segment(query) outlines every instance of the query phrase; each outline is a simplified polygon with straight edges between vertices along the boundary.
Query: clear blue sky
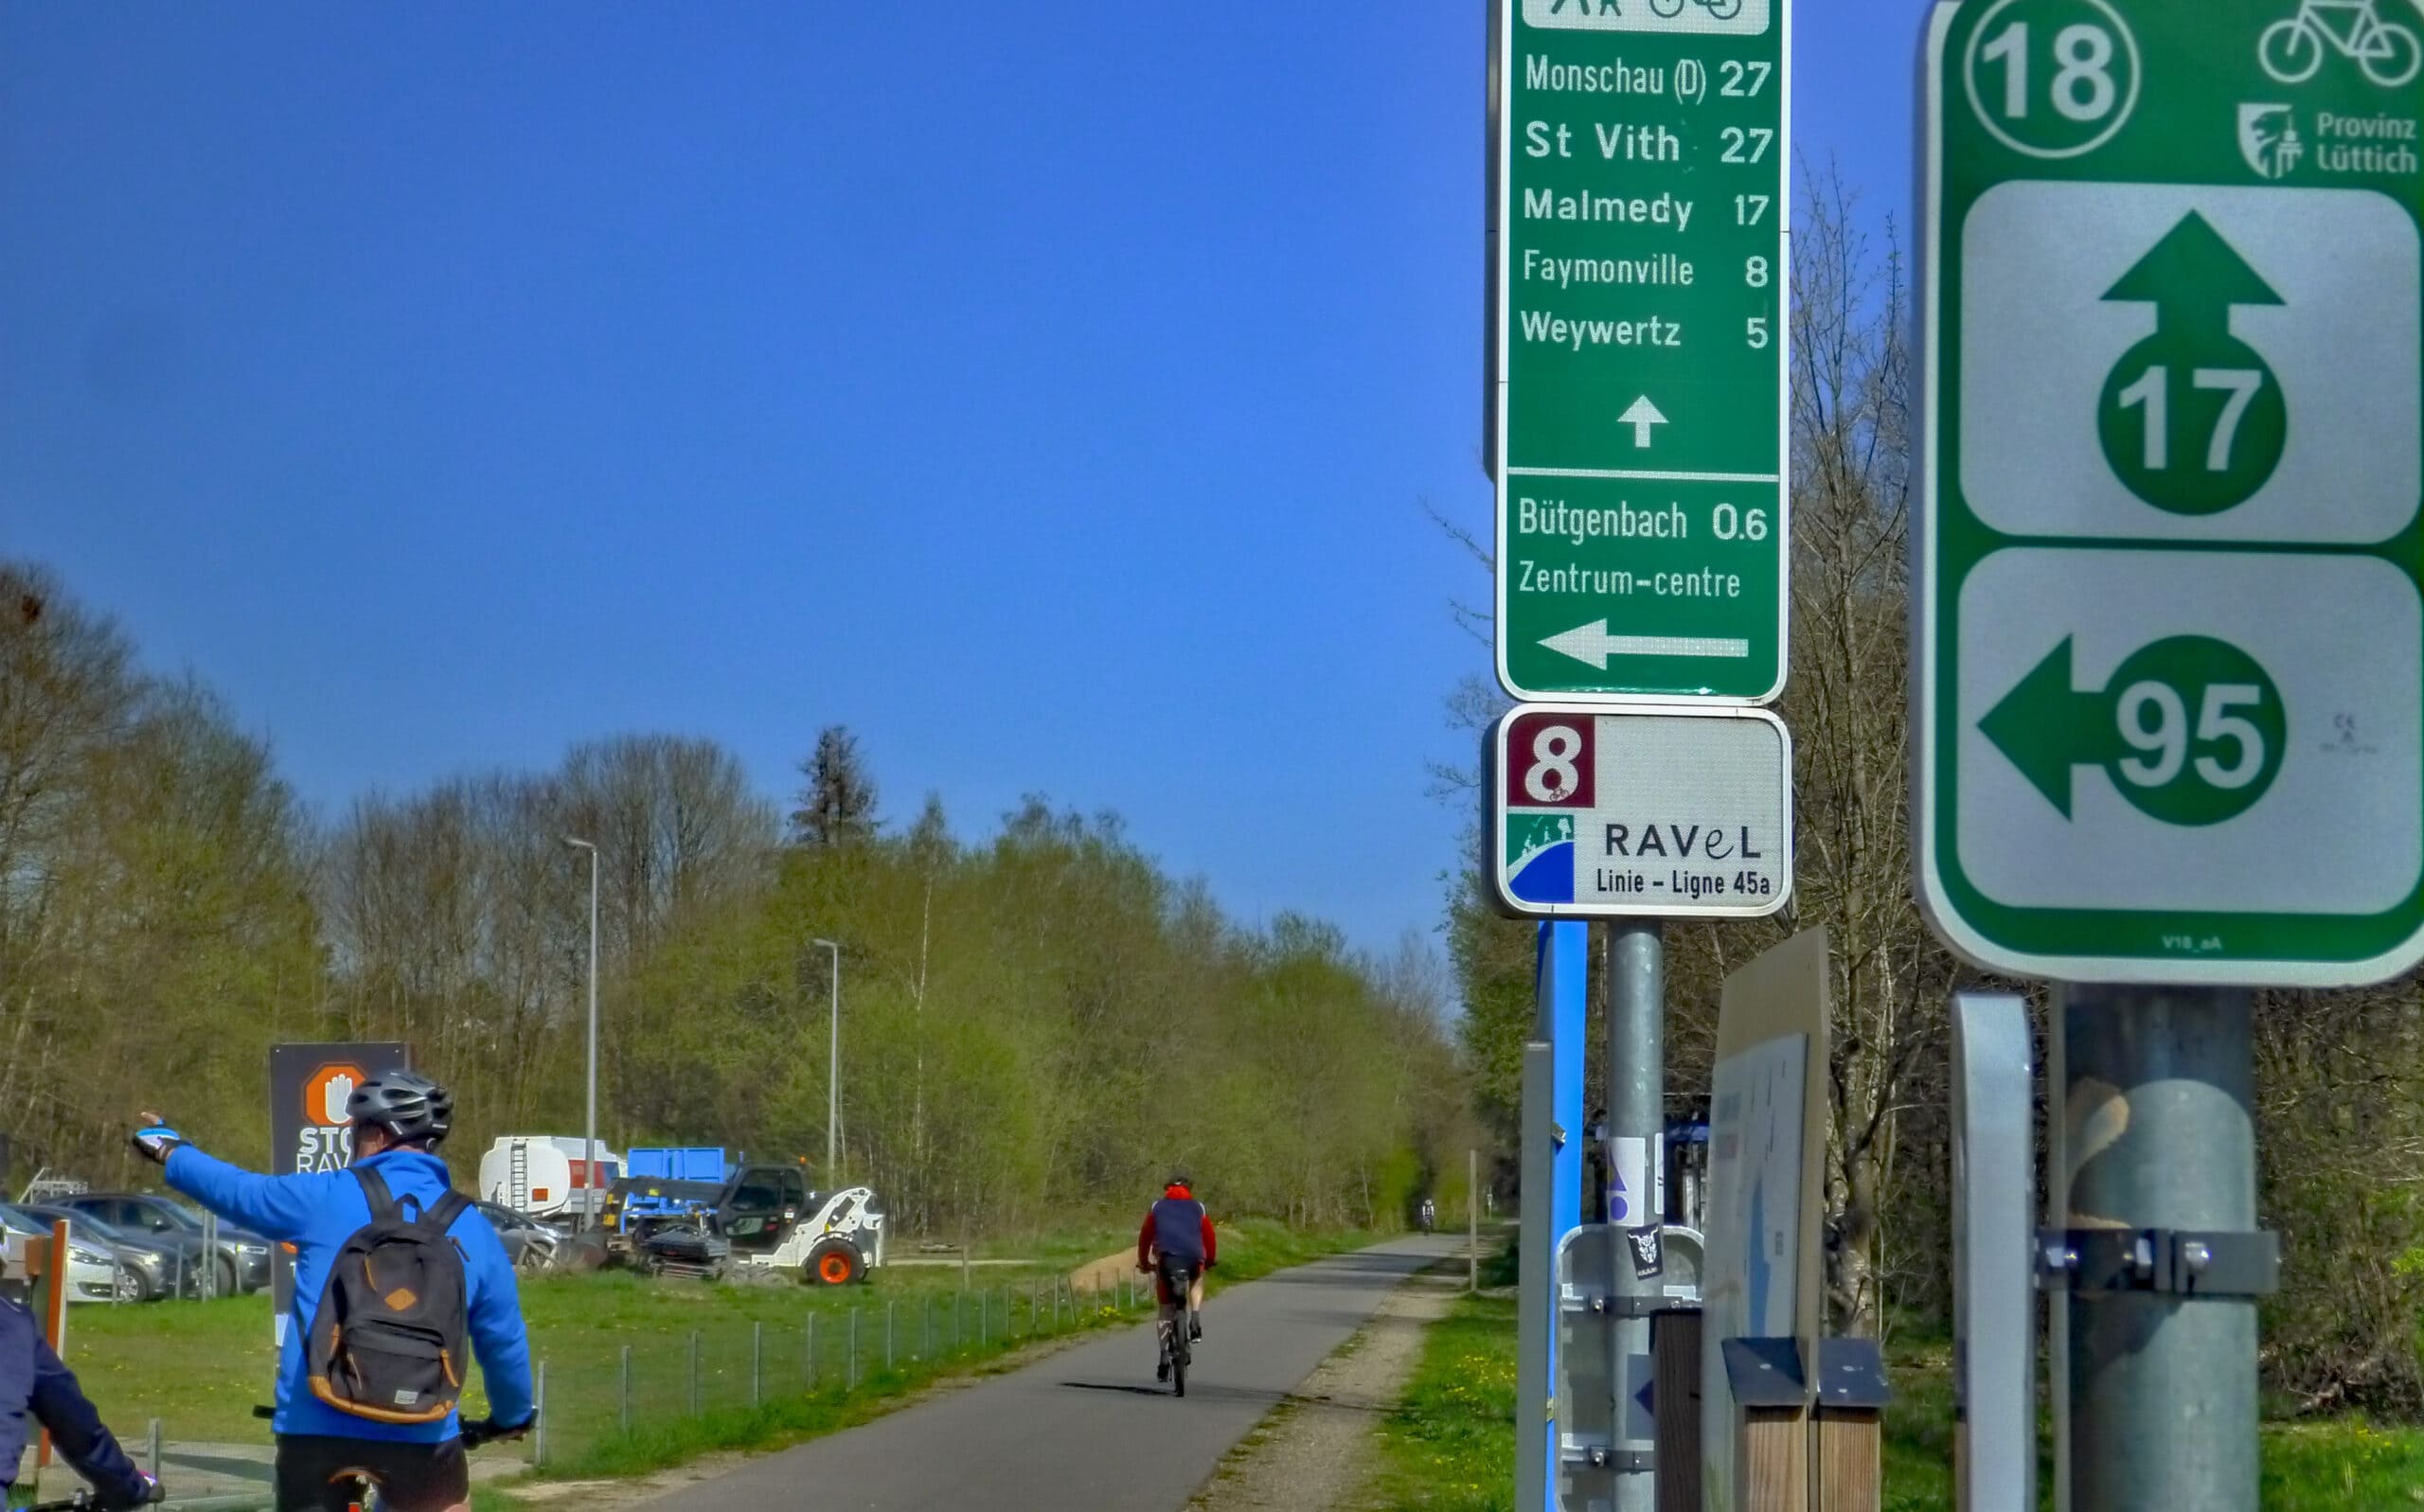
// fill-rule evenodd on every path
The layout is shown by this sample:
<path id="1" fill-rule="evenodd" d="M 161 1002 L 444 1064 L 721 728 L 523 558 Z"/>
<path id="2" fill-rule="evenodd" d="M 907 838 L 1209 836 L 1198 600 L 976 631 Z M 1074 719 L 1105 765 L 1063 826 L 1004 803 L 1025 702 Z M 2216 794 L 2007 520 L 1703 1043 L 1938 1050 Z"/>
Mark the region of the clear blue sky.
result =
<path id="1" fill-rule="evenodd" d="M 1487 601 L 1488 580 L 1422 518 L 1420 500 L 1487 531 L 1478 436 L 1484 16 L 1478 0 L 1377 5 L 486 4 L 131 1 L 0 7 L 0 553 L 47 560 L 138 637 L 155 667 L 192 669 L 220 690 L 316 807 L 472 768 L 550 765 L 576 738 L 643 728 L 718 737 L 774 795 L 826 722 L 858 731 L 896 816 L 938 790 L 963 833 L 981 833 L 1025 791 L 1127 814 L 1138 842 L 1252 921 L 1301 907 L 1381 948 L 1406 927 L 1432 928 L 1463 816 L 1425 797 L 1425 761 L 1470 756 L 1440 700 L 1488 659 L 1450 623 L 1450 596 Z M 1878 215 L 1906 205 L 1916 3 L 1803 4 L 1796 90 L 1801 151 L 1838 158 Z"/>

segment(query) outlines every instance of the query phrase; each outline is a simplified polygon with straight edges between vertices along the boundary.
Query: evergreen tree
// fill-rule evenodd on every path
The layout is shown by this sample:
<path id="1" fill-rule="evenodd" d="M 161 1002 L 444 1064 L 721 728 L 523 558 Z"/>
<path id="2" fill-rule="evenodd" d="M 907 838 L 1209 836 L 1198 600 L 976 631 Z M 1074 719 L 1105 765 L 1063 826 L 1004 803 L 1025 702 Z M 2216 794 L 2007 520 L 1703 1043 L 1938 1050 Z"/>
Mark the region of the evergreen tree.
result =
<path id="1" fill-rule="evenodd" d="M 871 841 L 882 823 L 875 816 L 877 790 L 855 738 L 845 726 L 835 725 L 821 731 L 813 755 L 799 765 L 806 783 L 797 797 L 797 806 L 789 816 L 789 837 L 792 845 L 814 848 L 834 848 Z"/>

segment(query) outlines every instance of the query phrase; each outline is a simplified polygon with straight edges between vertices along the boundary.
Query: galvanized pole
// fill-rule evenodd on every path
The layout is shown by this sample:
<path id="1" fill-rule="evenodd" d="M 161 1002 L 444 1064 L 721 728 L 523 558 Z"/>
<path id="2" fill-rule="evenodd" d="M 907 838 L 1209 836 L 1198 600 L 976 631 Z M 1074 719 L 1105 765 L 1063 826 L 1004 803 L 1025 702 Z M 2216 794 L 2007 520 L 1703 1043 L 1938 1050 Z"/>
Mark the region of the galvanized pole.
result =
<path id="1" fill-rule="evenodd" d="M 816 1343 L 817 1316 L 812 1313 L 806 1319 L 804 1349 L 804 1384 L 808 1390 L 814 1391 L 818 1382 L 818 1355 Z"/>
<path id="2" fill-rule="evenodd" d="M 1477 1149 L 1469 1149 L 1468 1225 L 1469 1229 L 1469 1291 L 1478 1292 L 1478 1218 L 1480 1200 Z"/>
<path id="3" fill-rule="evenodd" d="M 547 1361 L 543 1359 L 536 1364 L 534 1376 L 532 1431 L 529 1464 L 542 1468 L 547 1464 L 549 1417 Z"/>
<path id="4" fill-rule="evenodd" d="M 695 1330 L 689 1334 L 689 1411 L 692 1416 L 699 1415 L 703 1410 L 702 1397 L 702 1336 Z"/>
<path id="5" fill-rule="evenodd" d="M 839 947 L 835 942 L 819 938 L 811 942 L 830 953 L 830 1006 L 829 1019 L 828 1145 L 825 1179 L 828 1188 L 840 1187 L 841 1180 L 838 1159 L 838 1136 L 840 1111 L 839 1084 Z"/>
<path id="6" fill-rule="evenodd" d="M 618 1425 L 621 1432 L 629 1435 L 632 1424 L 632 1345 L 623 1344 L 619 1353 L 618 1392 Z"/>
<path id="7" fill-rule="evenodd" d="M 597 845 L 588 841 L 564 836 L 564 844 L 588 853 L 590 871 L 588 987 L 586 1044 L 583 1202 L 579 1227 L 586 1232 L 597 1226 L 597 1117 L 598 1060 L 598 969 L 599 854 Z"/>
<path id="8" fill-rule="evenodd" d="M 760 1405 L 762 1400 L 763 1322 L 753 1322 L 752 1333 L 751 1383 L 751 1403 L 753 1407 Z"/>
<path id="9" fill-rule="evenodd" d="M 1606 1103 L 1611 1181 L 1622 1181 L 1630 1190 L 1609 1194 L 1610 1219 L 1636 1232 L 1664 1224 L 1657 1200 L 1665 1123 L 1663 1038 L 1664 966 L 1663 924 L 1655 920 L 1620 920 L 1609 926 L 1607 959 L 1610 976 Z M 1651 1354 L 1650 1320 L 1644 1309 L 1663 1293 L 1663 1276 L 1641 1277 L 1623 1244 L 1610 1246 L 1609 1294 L 1619 1302 L 1608 1318 L 1609 1379 L 1619 1395 L 1613 1408 L 1615 1512 L 1656 1512 L 1655 1435 L 1634 1437 L 1627 1426 L 1638 1426 L 1629 1401 L 1637 1381 L 1647 1383 Z"/>
<path id="10" fill-rule="evenodd" d="M 849 1311 L 848 1348 L 845 1390 L 854 1392 L 857 1384 L 858 1367 L 859 1309 L 855 1306 Z"/>
<path id="11" fill-rule="evenodd" d="M 2069 1188 L 2066 1229 L 2252 1236 L 2255 1226 L 2251 993 L 2244 989 L 2069 987 L 2059 990 L 2056 1007 L 2062 1045 L 2063 1164 L 2049 1175 Z M 2201 1512 L 2255 1512 L 2258 1504 L 2257 1304 L 2252 1295 L 2184 1295 L 2175 1290 L 2088 1287 L 2072 1292 L 2067 1309 L 2067 1415 L 2069 1505 L 2077 1512 L 2127 1512 L 2160 1506 L 2196 1507 Z M 2183 1270 L 2201 1270 L 2212 1240 L 2179 1240 Z"/>

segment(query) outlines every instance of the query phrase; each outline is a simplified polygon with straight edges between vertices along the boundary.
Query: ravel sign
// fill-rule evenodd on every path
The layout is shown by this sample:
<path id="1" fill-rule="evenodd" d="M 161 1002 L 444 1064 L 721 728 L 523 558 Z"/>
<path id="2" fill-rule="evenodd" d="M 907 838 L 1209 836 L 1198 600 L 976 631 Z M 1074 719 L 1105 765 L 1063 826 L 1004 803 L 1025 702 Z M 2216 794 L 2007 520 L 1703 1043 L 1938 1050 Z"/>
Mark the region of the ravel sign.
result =
<path id="1" fill-rule="evenodd" d="M 1784 474 L 1789 0 L 1501 0 L 1496 59 L 1491 458 L 1498 489 L 1498 669 L 1517 698 L 1627 702 L 1697 698 L 1765 703 L 1783 686 L 1787 525 Z"/>
<path id="2" fill-rule="evenodd" d="M 1762 916 L 1778 912 L 1789 899 L 1791 882 L 1791 747 L 1784 723 L 1767 711 L 1689 706 L 1612 712 L 1598 707 L 1535 705 L 1519 706 L 1495 725 L 1489 741 L 1491 810 L 1486 863 L 1506 913 L 1536 917 Z"/>
<path id="3" fill-rule="evenodd" d="M 2424 187 L 2424 8 L 2410 0 L 1958 0 L 1932 12 L 1926 55 L 1924 507 L 1917 556 L 1916 822 L 1922 898 L 1941 934 L 1972 960 L 2003 971 L 2087 981 L 2334 986 L 2395 976 L 2424 955 L 2424 329 L 2418 205 Z"/>
<path id="4" fill-rule="evenodd" d="M 353 1149 L 347 1105 L 353 1089 L 371 1075 L 410 1068 L 410 1048 L 401 1042 L 280 1043 L 271 1049 L 269 1070 L 272 1173 L 278 1175 L 343 1170 L 349 1165 Z M 293 1257 L 282 1244 L 273 1251 L 274 1327 L 281 1343 L 292 1308 Z"/>

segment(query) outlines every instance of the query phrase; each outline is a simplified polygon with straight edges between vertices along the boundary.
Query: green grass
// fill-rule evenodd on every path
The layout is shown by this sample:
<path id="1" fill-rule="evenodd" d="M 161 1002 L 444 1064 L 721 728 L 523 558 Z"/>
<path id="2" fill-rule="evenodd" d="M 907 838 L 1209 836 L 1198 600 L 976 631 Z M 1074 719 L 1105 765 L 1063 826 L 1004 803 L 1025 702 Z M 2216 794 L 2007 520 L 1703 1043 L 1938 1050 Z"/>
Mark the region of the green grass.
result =
<path id="1" fill-rule="evenodd" d="M 1484 1295 L 1460 1298 L 1427 1332 L 1417 1372 L 1399 1406 L 1380 1425 L 1382 1467 L 1372 1495 L 1373 1503 L 1404 1512 L 1511 1512 L 1517 1325 L 1515 1299 Z"/>
<path id="2" fill-rule="evenodd" d="M 1429 1333 L 1416 1378 L 1400 1404 L 1382 1423 L 1383 1468 L 1372 1503 L 1403 1512 L 1499 1512 L 1511 1506 L 1516 1305 L 1512 1298 L 1463 1298 Z M 2424 1508 L 2424 1430 L 2382 1426 L 2347 1417 L 2264 1425 L 2262 1504 L 2268 1512 L 2393 1512 L 2401 1507 Z M 1940 1339 L 1898 1340 L 1889 1354 L 1895 1399 L 1887 1414 L 1882 1503 L 1885 1512 L 1952 1512 L 1951 1345 Z M 2049 1448 L 2041 1469 L 2041 1505 L 2052 1506 Z"/>
<path id="3" fill-rule="evenodd" d="M 526 1280 L 522 1296 L 535 1358 L 547 1363 L 550 1475 L 635 1475 L 717 1450 L 774 1447 L 862 1422 L 941 1376 L 993 1370 L 1037 1337 L 1128 1321 L 1115 1307 L 1052 1305 L 1048 1284 L 1079 1264 L 1123 1248 L 1101 1231 L 1076 1231 L 1007 1250 L 1044 1264 L 974 1271 L 974 1290 L 961 1294 L 957 1267 L 882 1267 L 872 1285 L 831 1290 L 785 1282 L 720 1286 L 647 1280 L 624 1272 Z M 269 1398 L 276 1361 L 265 1296 L 205 1303 L 75 1309 L 68 1355 L 108 1419 L 132 1431 L 157 1415 L 173 1441 L 265 1442 L 269 1429 L 250 1410 Z M 1271 1222 L 1225 1225 L 1216 1284 L 1225 1286 L 1372 1241 L 1374 1235 L 1297 1235 Z M 622 1352 L 631 1349 L 631 1433 L 622 1432 Z M 892 1323 L 892 1366 L 884 1366 L 886 1310 Z M 466 1405 L 474 1415 L 486 1410 L 476 1385 Z M 858 1335 L 854 1374 L 849 1325 L 855 1314 Z M 694 1397 L 691 1361 L 695 1336 L 699 1361 Z M 1039 1281 L 1048 1285 L 1041 1311 L 1034 1303 Z"/>
<path id="4" fill-rule="evenodd" d="M 2392 1512 L 2400 1507 L 2424 1508 L 2424 1430 L 2374 1425 L 2358 1417 L 2266 1423 L 2262 1430 L 2262 1504 L 2267 1512 Z M 1954 1504 L 1951 1468 L 1952 1407 L 1951 1345 L 1943 1340 L 1920 1339 L 1893 1345 L 1889 1366 L 1895 1399 L 1886 1416 L 1883 1512 L 1951 1512 Z M 2053 1506 L 2050 1423 L 2041 1445 L 2040 1505 Z"/>

